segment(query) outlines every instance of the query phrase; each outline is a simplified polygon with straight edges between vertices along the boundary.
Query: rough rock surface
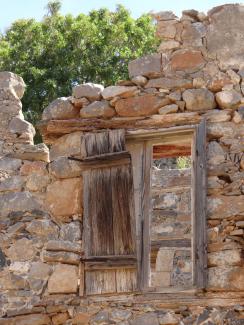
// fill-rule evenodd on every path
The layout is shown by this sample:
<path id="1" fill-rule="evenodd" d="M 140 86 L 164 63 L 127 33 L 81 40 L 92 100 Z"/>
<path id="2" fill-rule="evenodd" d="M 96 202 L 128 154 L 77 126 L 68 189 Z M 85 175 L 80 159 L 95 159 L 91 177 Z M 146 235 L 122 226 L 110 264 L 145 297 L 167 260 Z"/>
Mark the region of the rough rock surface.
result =
<path id="1" fill-rule="evenodd" d="M 101 98 L 101 94 L 104 88 L 102 85 L 90 83 L 86 83 L 74 87 L 73 90 L 73 96 L 76 98 L 80 98 L 85 97 L 90 100 L 93 101 L 98 100 Z"/>
<path id="2" fill-rule="evenodd" d="M 79 117 L 79 109 L 74 106 L 71 102 L 69 98 L 63 97 L 57 99 L 52 102 L 45 108 L 43 112 L 42 117 L 43 120 L 56 119 L 70 119 Z"/>
<path id="3" fill-rule="evenodd" d="M 110 118 L 114 116 L 115 114 L 114 108 L 111 107 L 107 101 L 96 101 L 85 107 L 80 110 L 80 116 L 83 118 L 90 118 L 97 117 Z"/>
<path id="4" fill-rule="evenodd" d="M 209 90 L 205 89 L 189 89 L 189 90 L 184 91 L 182 96 L 184 100 L 186 103 L 186 109 L 190 111 L 194 111 L 209 110 L 214 109 L 216 106 L 214 96 Z"/>
<path id="5" fill-rule="evenodd" d="M 48 282 L 48 292 L 52 294 L 56 293 L 76 293 L 78 285 L 78 271 L 76 266 L 66 265 L 62 264 L 56 266 L 55 269 Z"/>
<path id="6" fill-rule="evenodd" d="M 161 59 L 161 54 L 154 54 L 152 55 L 148 55 L 144 57 L 131 61 L 128 66 L 129 74 L 130 77 L 135 77 L 141 75 L 147 77 L 156 77 L 160 76 L 162 72 L 161 63 L 162 57 Z"/>

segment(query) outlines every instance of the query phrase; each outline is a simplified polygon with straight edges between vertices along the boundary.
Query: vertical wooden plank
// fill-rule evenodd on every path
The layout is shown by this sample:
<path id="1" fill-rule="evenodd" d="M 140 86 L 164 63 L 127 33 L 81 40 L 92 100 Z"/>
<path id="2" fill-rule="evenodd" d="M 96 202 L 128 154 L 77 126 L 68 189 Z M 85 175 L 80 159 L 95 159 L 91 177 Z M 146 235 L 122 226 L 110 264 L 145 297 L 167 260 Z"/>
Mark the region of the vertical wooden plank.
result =
<path id="1" fill-rule="evenodd" d="M 143 163 L 142 168 L 143 172 L 142 177 L 142 199 L 141 203 L 142 219 L 142 234 L 143 238 L 142 255 L 142 285 L 144 289 L 148 288 L 149 284 L 150 266 L 150 224 L 151 202 L 151 179 L 152 157 L 152 143 L 148 141 L 144 141 L 143 159 Z"/>
<path id="2" fill-rule="evenodd" d="M 97 294 L 114 293 L 116 292 L 116 270 L 101 270 L 97 271 L 87 271 L 85 276 L 86 282 L 86 294 L 89 295 Z"/>
<path id="3" fill-rule="evenodd" d="M 192 197 L 193 219 L 192 221 L 193 225 L 193 263 L 194 267 L 193 272 L 193 283 L 199 288 L 205 288 L 207 283 L 207 236 L 206 213 L 206 167 L 206 123 L 205 119 L 196 127 L 195 136 L 193 141 L 192 160 Z"/>
<path id="4" fill-rule="evenodd" d="M 133 142 L 126 143 L 126 149 L 130 152 L 132 161 L 133 180 L 134 190 L 134 195 L 135 217 L 136 241 L 137 264 L 137 268 L 140 272 L 137 272 L 137 278 L 138 286 L 141 290 L 142 288 L 141 272 L 142 266 L 142 259 L 141 261 L 142 255 L 142 206 L 141 202 L 142 198 L 141 191 L 142 193 L 142 186 L 143 180 L 142 175 L 143 171 L 142 169 L 143 157 L 143 153 L 144 149 L 143 142 Z"/>
<path id="5" fill-rule="evenodd" d="M 84 296 L 85 292 L 85 276 L 84 267 L 84 263 L 80 263 L 80 279 L 79 294 L 80 296 Z"/>
<path id="6" fill-rule="evenodd" d="M 126 269 L 120 269 L 116 270 L 116 279 L 117 291 L 118 293 L 127 292 L 131 292 L 136 290 L 137 288 L 137 273 L 135 269 L 128 269 L 124 268 Z"/>

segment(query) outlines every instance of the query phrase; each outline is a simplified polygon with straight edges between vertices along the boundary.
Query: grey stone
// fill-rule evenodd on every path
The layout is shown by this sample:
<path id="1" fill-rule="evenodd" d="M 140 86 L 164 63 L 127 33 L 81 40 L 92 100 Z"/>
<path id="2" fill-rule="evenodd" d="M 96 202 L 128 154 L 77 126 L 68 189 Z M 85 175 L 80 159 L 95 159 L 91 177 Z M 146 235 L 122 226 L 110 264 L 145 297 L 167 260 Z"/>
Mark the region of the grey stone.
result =
<path id="1" fill-rule="evenodd" d="M 109 316 L 108 311 L 100 311 L 100 312 L 96 314 L 96 315 L 92 317 L 91 322 L 92 325 L 99 325 L 108 324 L 109 320 Z"/>
<path id="2" fill-rule="evenodd" d="M 48 262 L 55 263 L 53 262 L 68 264 L 75 265 L 79 265 L 80 259 L 80 255 L 76 254 L 72 252 L 56 251 L 44 251 L 42 257 L 44 262 Z"/>
<path id="3" fill-rule="evenodd" d="M 11 174 L 17 171 L 21 167 L 22 163 L 23 162 L 19 159 L 14 159 L 6 157 L 2 157 L 4 158 L 0 158 L 0 170 L 3 171 L 7 172 Z"/>
<path id="4" fill-rule="evenodd" d="M 0 88 L 8 88 L 12 87 L 19 98 L 21 99 L 24 93 L 26 85 L 21 77 L 15 74 L 10 72 L 4 71 L 5 72 L 0 72 Z"/>
<path id="5" fill-rule="evenodd" d="M 178 106 L 175 104 L 169 104 L 171 105 L 167 105 L 159 109 L 159 111 L 158 111 L 160 115 L 168 114 L 172 113 L 176 113 L 178 110 Z"/>
<path id="6" fill-rule="evenodd" d="M 76 98 L 86 97 L 88 99 L 93 101 L 98 100 L 101 98 L 101 94 L 104 88 L 102 85 L 90 83 L 86 83 L 74 87 L 73 90 L 73 96 Z"/>
<path id="7" fill-rule="evenodd" d="M 72 178 L 81 176 L 82 172 L 82 168 L 80 162 L 73 160 L 71 160 L 66 157 L 59 157 L 50 163 L 50 170 L 51 174 L 55 176 L 57 178 Z"/>
<path id="8" fill-rule="evenodd" d="M 79 108 L 77 108 L 71 103 L 70 99 L 65 97 L 60 97 L 62 98 L 58 98 L 49 104 L 44 110 L 42 114 L 42 120 L 59 119 L 70 119 L 79 117 Z"/>
<path id="9" fill-rule="evenodd" d="M 6 255 L 13 261 L 26 261 L 30 260 L 34 258 L 36 254 L 36 250 L 34 246 L 32 241 L 27 239 L 28 238 L 22 238 L 17 240 L 10 246 L 11 247 L 7 250 Z"/>
<path id="10" fill-rule="evenodd" d="M 214 8 L 209 12 L 210 26 L 206 35 L 208 51 L 213 58 L 217 57 L 220 64 L 221 69 L 226 69 L 230 68 L 235 69 L 243 69 L 244 67 L 243 55 L 244 49 L 244 36 L 243 32 L 244 28 L 244 14 L 243 5 L 235 4 L 231 4 L 227 5 L 219 6 Z"/>
<path id="11" fill-rule="evenodd" d="M 167 51 L 175 50 L 176 49 L 180 48 L 180 43 L 177 41 L 173 40 L 169 40 L 167 41 L 162 41 L 162 42 L 159 47 L 158 51 L 161 53 Z"/>
<path id="12" fill-rule="evenodd" d="M 5 255 L 1 249 L 0 247 L 0 271 L 1 269 L 1 268 L 5 267 L 6 263 L 6 259 Z"/>
<path id="13" fill-rule="evenodd" d="M 215 141 L 211 141 L 208 145 L 207 155 L 208 163 L 209 164 L 213 165 L 217 165 L 221 163 L 225 162 L 225 153 L 223 149 L 219 143 Z"/>
<path id="14" fill-rule="evenodd" d="M 17 191 L 21 191 L 22 188 L 24 184 L 24 178 L 20 176 L 14 176 L 7 178 L 0 182 L 0 192 Z"/>
<path id="15" fill-rule="evenodd" d="M 240 290 L 240 291 L 244 289 L 244 267 L 240 267 L 236 266 L 232 267 L 227 266 L 223 266 L 221 267 L 212 267 L 208 269 L 208 287 L 212 289 L 213 290 L 222 290 L 220 289 L 229 290 Z"/>
<path id="16" fill-rule="evenodd" d="M 160 76 L 162 74 L 161 59 L 161 54 L 151 54 L 153 55 L 148 55 L 138 59 L 132 60 L 134 61 L 129 62 L 128 68 L 129 72 L 129 76 L 132 78 L 140 75 L 151 78 Z"/>
<path id="17" fill-rule="evenodd" d="M 33 220 L 27 225 L 26 230 L 31 234 L 34 236 L 36 236 L 44 238 L 45 240 L 50 239 L 56 239 L 58 238 L 59 230 L 58 228 L 52 221 L 48 220 Z"/>
<path id="18" fill-rule="evenodd" d="M 139 86 L 144 86 L 147 82 L 148 81 L 146 77 L 145 79 L 145 77 L 140 75 L 141 76 L 135 76 L 135 77 L 131 79 L 133 83 Z"/>
<path id="19" fill-rule="evenodd" d="M 96 101 L 81 109 L 80 112 L 80 116 L 83 118 L 93 118 L 100 117 L 105 118 L 109 118 L 113 117 L 116 113 L 113 107 L 110 106 L 108 101 L 103 100 L 105 101 Z"/>
<path id="20" fill-rule="evenodd" d="M 51 272 L 52 267 L 49 265 L 40 261 L 36 262 L 31 263 L 30 271 L 29 274 L 30 278 L 37 279 L 47 279 L 49 276 Z"/>
<path id="21" fill-rule="evenodd" d="M 24 214 L 24 212 L 31 212 L 34 210 L 43 210 L 43 208 L 39 202 L 35 199 L 31 193 L 27 192 L 15 192 L 17 193 L 12 193 L 2 194 L 0 197 L 0 204 L 1 218 L 7 217 L 8 215 L 16 212 L 20 212 Z"/>
<path id="22" fill-rule="evenodd" d="M 45 247 L 47 251 L 61 251 L 72 252 L 80 254 L 81 252 L 81 244 L 74 243 L 73 241 L 72 241 L 53 240 L 49 241 L 48 241 Z"/>
<path id="23" fill-rule="evenodd" d="M 159 314 L 159 324 L 162 325 L 177 325 L 179 324 L 179 320 L 174 314 L 170 312 L 166 312 L 166 313 Z"/>
<path id="24" fill-rule="evenodd" d="M 63 225 L 61 226 L 60 235 L 60 239 L 67 241 L 77 241 L 81 240 L 81 226 L 80 222 L 76 221 L 78 222 L 72 222 L 68 224 Z"/>
<path id="25" fill-rule="evenodd" d="M 117 322 L 119 321 L 128 320 L 132 315 L 131 311 L 127 310 L 115 309 L 113 309 L 110 316 L 110 320 Z"/>
<path id="26" fill-rule="evenodd" d="M 135 319 L 130 321 L 130 325 L 159 325 L 159 322 L 156 314 L 154 313 L 148 313 L 144 314 L 135 318 Z"/>
<path id="27" fill-rule="evenodd" d="M 235 249 L 237 250 L 226 250 L 217 252 L 213 252 L 208 254 L 208 266 L 212 267 L 215 266 L 228 266 L 226 265 L 234 266 L 238 265 L 241 266 L 242 264 L 242 254 L 241 250 Z"/>
<path id="28" fill-rule="evenodd" d="M 207 89 L 201 88 L 203 89 L 189 89 L 183 92 L 183 96 L 182 94 L 183 99 L 186 103 L 186 109 L 189 111 L 197 111 L 214 109 L 216 106 L 214 95 Z"/>

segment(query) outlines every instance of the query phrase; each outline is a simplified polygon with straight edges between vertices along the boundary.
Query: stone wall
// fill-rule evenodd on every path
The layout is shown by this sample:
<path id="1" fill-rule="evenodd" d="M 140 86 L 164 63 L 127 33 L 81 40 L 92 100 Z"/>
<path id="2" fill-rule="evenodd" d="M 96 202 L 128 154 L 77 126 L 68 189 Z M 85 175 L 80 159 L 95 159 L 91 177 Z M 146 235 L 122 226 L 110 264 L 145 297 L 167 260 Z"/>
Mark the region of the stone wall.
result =
<path id="1" fill-rule="evenodd" d="M 118 324 L 122 325 L 195 324 L 243 324 L 243 311 L 244 271 L 242 253 L 243 249 L 244 205 L 243 194 L 244 152 L 244 89 L 243 32 L 244 10 L 241 5 L 227 5 L 213 9 L 206 15 L 192 10 L 184 12 L 180 20 L 170 12 L 161 12 L 154 15 L 158 22 L 157 35 L 164 40 L 160 46 L 158 53 L 133 61 L 129 65 L 130 79 L 104 89 L 102 85 L 88 84 L 75 86 L 71 97 L 57 99 L 44 110 L 40 128 L 46 143 L 51 144 L 50 153 L 45 144 L 33 145 L 34 128 L 24 120 L 21 111 L 21 99 L 25 86 L 22 78 L 7 72 L 0 73 L 0 214 L 0 324 Z M 80 298 L 79 293 L 79 262 L 82 251 L 82 188 L 81 169 L 79 163 L 67 159 L 68 156 L 82 157 L 81 139 L 86 131 L 108 128 L 143 129 L 195 124 L 200 122 L 203 117 L 207 119 L 208 196 L 207 201 L 208 229 L 208 286 L 206 291 L 194 295 L 179 292 L 176 296 L 132 294 L 113 297 L 98 297 Z"/>

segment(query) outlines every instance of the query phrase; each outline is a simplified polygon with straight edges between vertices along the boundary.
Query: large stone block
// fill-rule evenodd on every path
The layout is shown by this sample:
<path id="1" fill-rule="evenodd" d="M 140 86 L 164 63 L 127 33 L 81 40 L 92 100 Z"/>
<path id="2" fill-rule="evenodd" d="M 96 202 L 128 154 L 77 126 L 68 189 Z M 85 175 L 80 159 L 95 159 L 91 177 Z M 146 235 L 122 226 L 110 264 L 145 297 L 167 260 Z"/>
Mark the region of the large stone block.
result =
<path id="1" fill-rule="evenodd" d="M 191 73 L 195 72 L 203 68 L 206 62 L 203 58 L 203 57 L 200 51 L 188 50 L 182 49 L 184 50 L 179 50 L 175 52 L 174 53 L 171 58 L 171 63 L 170 63 L 172 70 L 177 71 L 185 71 Z"/>
<path id="2" fill-rule="evenodd" d="M 232 267 L 228 266 L 224 267 L 213 267 L 208 269 L 208 287 L 213 290 L 232 290 L 239 291 L 244 290 L 244 267 L 237 267 L 239 266 Z"/>
<path id="3" fill-rule="evenodd" d="M 43 210 L 43 208 L 40 203 L 36 200 L 31 193 L 27 192 L 16 192 L 14 193 L 10 193 L 4 194 L 0 196 L 0 214 L 1 218 L 3 218 L 11 214 L 17 213 L 18 212 L 22 212 L 23 214 L 26 212 L 31 212 L 35 210 Z"/>
<path id="4" fill-rule="evenodd" d="M 187 89 L 192 87 L 192 80 L 188 79 L 176 78 L 167 78 L 163 77 L 163 78 L 152 79 L 148 81 L 148 82 L 145 87 L 146 88 L 160 88 L 172 90 L 175 89 Z"/>
<path id="5" fill-rule="evenodd" d="M 76 266 L 68 265 L 62 265 L 56 265 L 55 269 L 48 282 L 48 291 L 50 294 L 67 293 L 76 293 L 78 285 L 78 269 Z"/>
<path id="6" fill-rule="evenodd" d="M 225 250 L 217 252 L 213 252 L 208 254 L 208 266 L 212 266 L 210 267 L 217 266 L 228 266 L 226 265 L 242 266 L 244 263 L 243 258 L 242 254 L 243 256 L 242 250 L 237 249 L 233 250 L 234 249 L 230 250 Z"/>
<path id="7" fill-rule="evenodd" d="M 110 100 L 113 98 L 118 96 L 122 98 L 125 98 L 133 96 L 138 90 L 138 88 L 134 86 L 110 86 L 106 88 L 105 88 L 102 93 L 102 97 L 106 100 Z"/>
<path id="8" fill-rule="evenodd" d="M 244 215 L 244 202 L 243 197 L 242 195 L 236 196 L 224 196 L 218 195 L 220 196 L 212 197 L 208 197 L 207 202 L 207 212 L 208 218 L 213 219 L 222 219 L 239 215 Z"/>
<path id="9" fill-rule="evenodd" d="M 34 258 L 36 254 L 36 250 L 34 246 L 32 241 L 27 239 L 28 238 L 21 238 L 23 239 L 16 240 L 14 244 L 11 245 L 6 254 L 7 254 L 8 258 L 9 258 L 13 261 L 26 261 L 30 260 Z"/>
<path id="10" fill-rule="evenodd" d="M 76 214 L 80 214 L 82 210 L 81 209 L 81 195 L 82 185 L 81 178 L 75 178 L 71 179 L 65 179 L 56 181 L 51 184 L 47 187 L 46 202 L 48 208 L 54 216 L 66 216 Z"/>
<path id="11" fill-rule="evenodd" d="M 159 325 L 159 322 L 156 313 L 145 313 L 145 314 L 138 316 L 133 320 L 130 321 L 130 325 Z"/>
<path id="12" fill-rule="evenodd" d="M 38 144 L 34 145 L 28 144 L 16 145 L 13 151 L 7 155 L 10 157 L 26 160 L 36 161 L 40 161 L 49 162 L 49 150 L 47 146 L 43 143 Z"/>
<path id="13" fill-rule="evenodd" d="M 146 116 L 154 114 L 158 112 L 158 109 L 170 103 L 170 101 L 168 98 L 164 98 L 158 97 L 151 95 L 147 95 L 145 96 L 133 97 L 125 99 L 121 99 L 116 102 L 115 106 L 116 112 L 117 110 L 118 115 L 126 117 Z"/>
<path id="14" fill-rule="evenodd" d="M 114 108 L 109 105 L 109 102 L 105 101 L 96 101 L 85 107 L 80 110 L 80 116 L 83 118 L 110 118 L 114 116 L 116 114 Z"/>
<path id="15" fill-rule="evenodd" d="M 61 137 L 57 140 L 55 142 L 50 149 L 50 160 L 52 161 L 62 156 L 66 157 L 71 156 L 80 156 L 81 152 L 81 142 L 83 133 L 81 132 L 73 132 L 75 133 L 68 134 Z"/>
<path id="16" fill-rule="evenodd" d="M 130 77 L 135 77 L 140 75 L 145 76 L 150 78 L 155 77 L 153 78 L 160 76 L 162 73 L 162 59 L 161 54 L 153 54 L 140 58 L 136 59 L 130 62 L 128 66 L 129 74 Z"/>
<path id="17" fill-rule="evenodd" d="M 73 96 L 76 98 L 80 98 L 85 97 L 91 101 L 98 100 L 101 98 L 101 94 L 104 88 L 102 85 L 90 83 L 86 83 L 84 84 L 78 85 L 73 88 Z"/>
<path id="18" fill-rule="evenodd" d="M 236 108 L 237 106 L 240 102 L 242 97 L 241 94 L 234 90 L 226 90 L 224 91 L 218 92 L 216 95 L 216 100 L 220 108 L 225 109 L 227 109 Z"/>
<path id="19" fill-rule="evenodd" d="M 182 94 L 183 99 L 186 103 L 186 109 L 189 111 L 201 111 L 214 109 L 216 106 L 214 95 L 207 89 L 201 88 L 203 89 L 189 89 L 183 92 L 183 96 Z"/>
<path id="20" fill-rule="evenodd" d="M 26 85 L 21 77 L 15 74 L 10 72 L 4 71 L 5 72 L 0 72 L 0 88 L 10 88 L 12 87 L 19 98 L 21 99 L 24 93 Z"/>
<path id="21" fill-rule="evenodd" d="M 55 176 L 57 178 L 72 178 L 81 176 L 82 172 L 82 167 L 80 162 L 78 161 L 71 160 L 66 157 L 60 157 L 50 163 L 50 170 L 51 174 Z"/>
<path id="22" fill-rule="evenodd" d="M 56 239 L 58 238 L 59 230 L 57 226 L 50 220 L 33 220 L 27 225 L 26 230 L 27 231 L 34 236 L 40 237 L 46 240 L 49 239 Z"/>
<path id="23" fill-rule="evenodd" d="M 67 119 L 78 118 L 79 116 L 79 108 L 77 108 L 71 103 L 70 99 L 65 97 L 60 97 L 62 98 L 58 98 L 49 104 L 44 110 L 42 114 L 42 120 L 59 119 Z"/>
<path id="24" fill-rule="evenodd" d="M 243 32 L 244 28 L 244 14 L 243 5 L 235 4 L 230 4 L 213 8 L 209 13 L 210 24 L 211 23 L 206 36 L 207 40 L 207 47 L 210 54 L 214 59 L 216 56 L 220 64 L 221 69 L 226 69 L 231 68 L 236 69 L 240 69 L 244 68 L 243 54 L 244 52 L 244 36 Z"/>
<path id="25" fill-rule="evenodd" d="M 208 145 L 207 152 L 207 161 L 209 165 L 217 165 L 222 163 L 225 162 L 226 156 L 226 155 L 223 149 L 219 143 L 215 141 L 211 141 Z"/>

